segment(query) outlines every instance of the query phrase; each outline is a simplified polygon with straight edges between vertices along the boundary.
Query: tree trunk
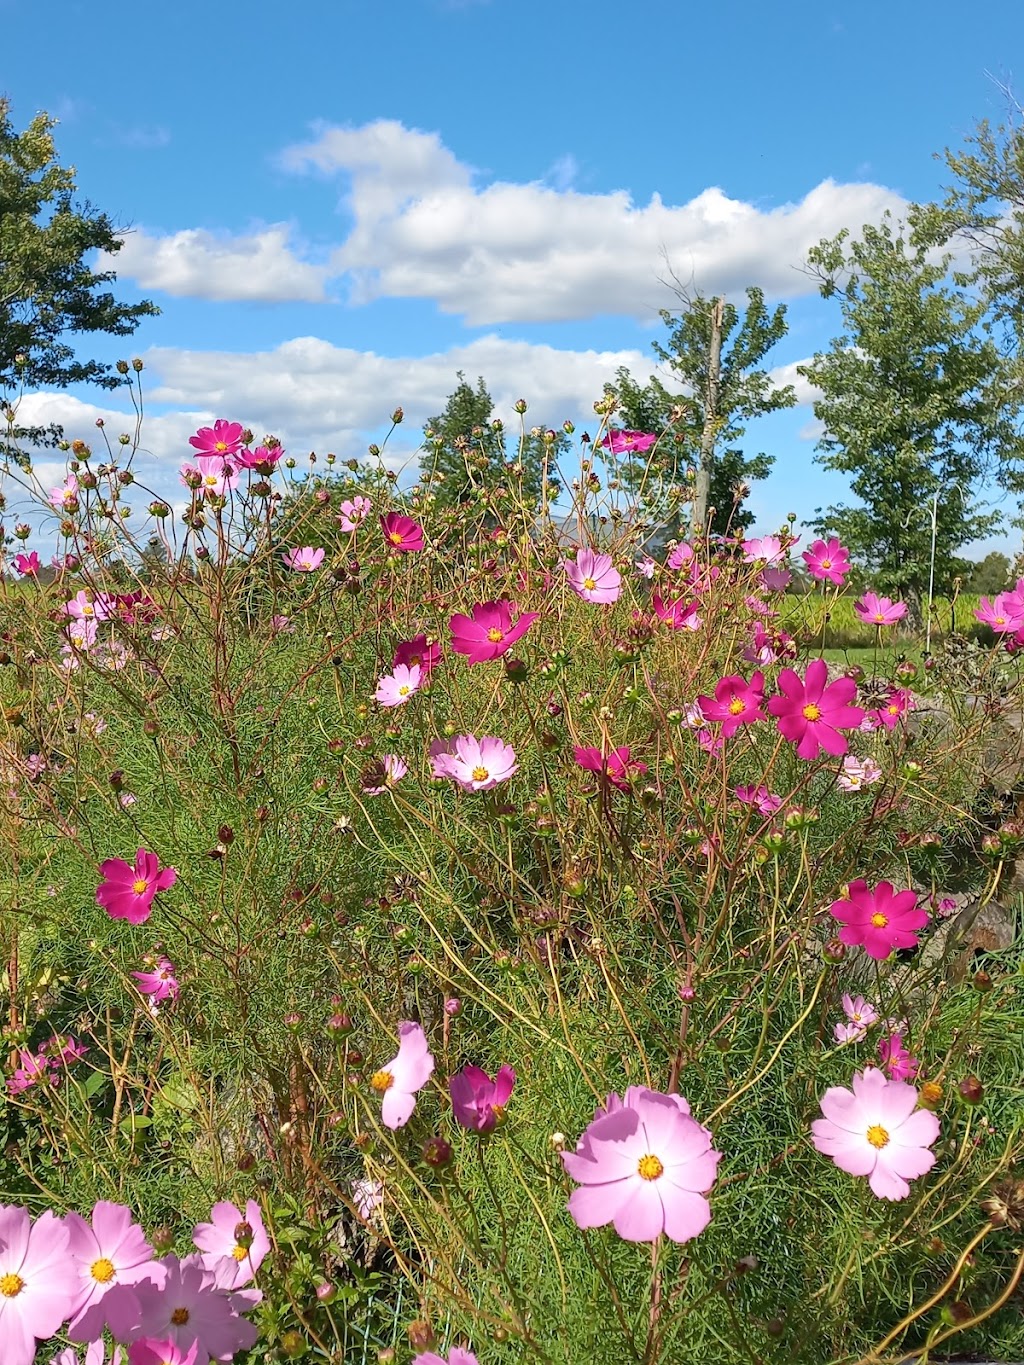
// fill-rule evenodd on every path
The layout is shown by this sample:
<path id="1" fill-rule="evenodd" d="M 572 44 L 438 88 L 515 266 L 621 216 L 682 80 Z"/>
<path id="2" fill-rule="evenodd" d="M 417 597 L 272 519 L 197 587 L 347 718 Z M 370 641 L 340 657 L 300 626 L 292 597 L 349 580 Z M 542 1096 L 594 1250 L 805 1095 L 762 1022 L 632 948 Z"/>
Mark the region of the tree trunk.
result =
<path id="1" fill-rule="evenodd" d="M 719 419 L 719 398 L 724 297 L 716 297 L 710 312 L 710 331 L 708 351 L 708 364 L 702 397 L 703 405 L 703 421 L 693 507 L 693 532 L 696 537 L 706 534 L 709 514 L 709 497 Z"/>

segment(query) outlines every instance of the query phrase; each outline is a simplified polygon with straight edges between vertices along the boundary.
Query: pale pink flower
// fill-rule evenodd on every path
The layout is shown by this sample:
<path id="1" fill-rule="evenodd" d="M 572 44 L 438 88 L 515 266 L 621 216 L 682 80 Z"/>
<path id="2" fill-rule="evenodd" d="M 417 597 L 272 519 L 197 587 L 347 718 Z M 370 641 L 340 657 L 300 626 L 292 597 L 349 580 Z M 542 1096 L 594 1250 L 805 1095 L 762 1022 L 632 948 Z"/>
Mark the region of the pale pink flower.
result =
<path id="1" fill-rule="evenodd" d="M 880 765 L 870 757 L 862 758 L 848 755 L 843 758 L 843 767 L 837 778 L 837 787 L 846 792 L 857 791 L 880 780 L 883 775 L 883 771 Z"/>
<path id="2" fill-rule="evenodd" d="M 621 594 L 621 577 L 610 555 L 596 553 L 586 547 L 578 551 L 575 561 L 563 560 L 562 566 L 572 589 L 582 600 L 602 604 L 613 604 Z"/>
<path id="3" fill-rule="evenodd" d="M 341 501 L 339 522 L 341 531 L 348 533 L 356 531 L 359 525 L 365 520 L 372 510 L 371 500 L 363 496 L 358 496 L 350 500 Z"/>
<path id="4" fill-rule="evenodd" d="M 676 571 L 691 564 L 695 557 L 695 551 L 689 543 L 681 541 L 670 553 L 666 561 L 666 566 L 669 570 Z"/>
<path id="5" fill-rule="evenodd" d="M 193 1243 L 202 1251 L 201 1263 L 206 1269 L 217 1273 L 217 1284 L 221 1289 L 235 1290 L 248 1283 L 254 1276 L 270 1248 L 270 1242 L 265 1229 L 259 1204 L 250 1199 L 246 1204 L 244 1215 L 234 1204 L 224 1201 L 213 1204 L 210 1222 L 196 1225 L 193 1231 Z"/>
<path id="6" fill-rule="evenodd" d="M 182 1261 L 169 1254 L 156 1263 L 164 1272 L 162 1285 L 144 1279 L 133 1287 L 142 1304 L 141 1337 L 169 1341 L 185 1351 L 197 1343 L 197 1358 L 204 1363 L 208 1357 L 221 1361 L 230 1361 L 236 1353 L 255 1344 L 257 1329 L 239 1314 L 239 1309 L 250 1305 L 249 1291 L 225 1292 L 218 1284 L 216 1275 L 201 1264 L 197 1255 Z"/>
<path id="7" fill-rule="evenodd" d="M 374 697 L 382 706 L 392 707 L 404 704 L 420 689 L 424 680 L 421 667 L 417 664 L 411 667 L 399 664 L 395 666 L 392 674 L 381 675 Z"/>
<path id="8" fill-rule="evenodd" d="M 206 497 L 225 497 L 238 486 L 239 476 L 235 465 L 216 454 L 199 456 L 196 462 L 197 471 L 199 476 L 199 486 Z"/>
<path id="9" fill-rule="evenodd" d="M 122 1341 L 131 1329 L 133 1312 L 138 1315 L 139 1300 L 131 1294 L 120 1294 L 106 1302 L 115 1285 L 127 1286 L 149 1277 L 155 1270 L 153 1251 L 142 1229 L 134 1220 L 130 1209 L 120 1204 L 100 1201 L 95 1204 L 90 1222 L 72 1210 L 64 1219 L 69 1235 L 69 1255 L 79 1281 L 68 1309 L 70 1339 L 79 1343 L 96 1340 L 106 1327 Z"/>
<path id="10" fill-rule="evenodd" d="M 762 561 L 769 565 L 785 559 L 787 555 L 788 547 L 778 535 L 770 535 L 743 541 L 744 561 L 752 563 Z"/>
<path id="11" fill-rule="evenodd" d="M 435 1063 L 432 1055 L 429 1051 L 425 1034 L 421 1026 L 413 1022 L 404 1021 L 398 1025 L 399 1049 L 395 1057 L 372 1076 L 370 1083 L 372 1088 L 382 1096 L 381 1119 L 385 1126 L 393 1130 L 404 1127 L 413 1113 L 416 1095 L 426 1084 L 433 1072 Z"/>
<path id="12" fill-rule="evenodd" d="M 852 1076 L 852 1091 L 842 1087 L 830 1087 L 820 1101 L 823 1117 L 812 1122 L 813 1146 L 849 1174 L 868 1178 L 870 1189 L 879 1198 L 898 1201 L 910 1195 L 909 1181 L 926 1173 L 937 1159 L 930 1148 L 939 1136 L 939 1121 L 932 1112 L 915 1108 L 919 1098 L 918 1090 L 905 1082 L 888 1080 L 880 1069 L 872 1067 Z"/>
<path id="13" fill-rule="evenodd" d="M 37 1340 L 46 1340 L 57 1332 L 66 1318 L 78 1284 L 76 1268 L 68 1254 L 69 1232 L 62 1222 L 48 1209 L 32 1224 L 27 1210 L 18 1206 L 0 1205 L 0 1337 L 3 1365 L 34 1365 Z"/>
<path id="14" fill-rule="evenodd" d="M 107 593 L 94 594 L 82 589 L 65 604 L 63 609 L 66 614 L 74 618 L 87 620 L 94 623 L 110 619 L 114 610 L 114 599 Z"/>
<path id="15" fill-rule="evenodd" d="M 365 1221 L 369 1221 L 382 1206 L 383 1202 L 384 1185 L 381 1181 L 364 1178 L 359 1178 L 351 1182 L 351 1190 L 357 1213 Z"/>
<path id="16" fill-rule="evenodd" d="M 271 629 L 276 634 L 284 634 L 282 633 L 294 634 L 296 628 L 290 616 L 278 614 L 271 617 Z"/>
<path id="17" fill-rule="evenodd" d="M 446 1361 L 443 1357 L 432 1351 L 417 1354 L 412 1361 L 412 1365 L 479 1365 L 477 1357 L 469 1349 L 458 1346 L 451 1348 Z"/>
<path id="18" fill-rule="evenodd" d="M 509 779 L 518 769 L 515 750 L 497 737 L 484 736 L 479 739 L 470 734 L 456 736 L 452 741 L 434 741 L 429 748 L 434 777 L 453 779 L 464 791 L 486 791 Z"/>
<path id="19" fill-rule="evenodd" d="M 647 580 L 653 579 L 656 567 L 654 559 L 646 555 L 635 561 L 635 566 L 639 575 Z"/>
<path id="20" fill-rule="evenodd" d="M 780 809 L 783 804 L 783 800 L 781 796 L 771 793 L 765 785 L 754 786 L 739 786 L 734 789 L 734 795 L 742 802 L 753 805 L 760 813 L 767 816 L 773 814 Z"/>
<path id="21" fill-rule="evenodd" d="M 905 603 L 893 601 L 887 597 L 879 596 L 873 592 L 867 592 L 854 605 L 854 611 L 861 621 L 878 626 L 895 624 L 907 614 L 907 607 Z"/>
<path id="22" fill-rule="evenodd" d="M 990 626 L 995 633 L 1013 633 L 1024 627 L 1024 605 L 1016 594 L 1003 592 L 996 595 L 991 601 L 987 597 L 981 596 L 979 606 L 974 613 L 977 620 Z"/>
<path id="23" fill-rule="evenodd" d="M 48 500 L 55 510 L 62 512 L 75 512 L 78 506 L 79 484 L 76 476 L 73 472 L 69 472 L 62 487 L 49 491 Z"/>
<path id="24" fill-rule="evenodd" d="M 296 572 L 312 572 L 319 568 L 325 558 L 325 550 L 320 547 L 305 546 L 300 548 L 292 548 L 283 553 L 282 558 L 287 567 Z"/>
<path id="25" fill-rule="evenodd" d="M 877 1021 L 878 1016 L 875 1007 L 862 996 L 851 997 L 848 993 L 842 996 L 842 1003 L 847 1022 L 834 1025 L 835 1038 L 841 1043 L 857 1040 L 863 1036 L 871 1025 Z"/>
<path id="26" fill-rule="evenodd" d="M 776 592 L 785 592 L 792 580 L 792 573 L 787 569 L 780 566 L 766 566 L 760 573 L 760 582 L 765 591 Z"/>
<path id="27" fill-rule="evenodd" d="M 375 796 L 393 788 L 408 771 L 408 763 L 396 754 L 383 754 L 364 774 L 360 783 L 362 791 L 366 794 Z"/>

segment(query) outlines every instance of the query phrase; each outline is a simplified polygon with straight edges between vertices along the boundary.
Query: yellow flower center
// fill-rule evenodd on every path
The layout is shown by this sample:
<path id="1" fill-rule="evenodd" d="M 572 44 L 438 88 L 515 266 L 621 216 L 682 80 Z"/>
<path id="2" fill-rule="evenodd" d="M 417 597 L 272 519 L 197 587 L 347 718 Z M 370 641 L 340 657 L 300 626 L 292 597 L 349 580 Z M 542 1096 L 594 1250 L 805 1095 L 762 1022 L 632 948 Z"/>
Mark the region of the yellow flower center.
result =
<path id="1" fill-rule="evenodd" d="M 239 1263 L 245 1261 L 248 1255 L 248 1250 L 240 1245 L 236 1245 L 231 1252 L 231 1256 Z"/>
<path id="2" fill-rule="evenodd" d="M 0 1277 L 0 1295 L 6 1298 L 13 1298 L 22 1292 L 25 1286 L 23 1279 L 18 1275 L 14 1273 L 8 1273 Z"/>
<path id="3" fill-rule="evenodd" d="M 219 453 L 224 453 L 227 451 L 228 447 L 227 443 L 223 441 L 216 441 L 214 448 Z"/>
<path id="4" fill-rule="evenodd" d="M 472 777 L 474 781 L 481 782 L 486 781 L 489 777 L 489 772 L 484 766 L 478 766 L 472 769 Z"/>
<path id="5" fill-rule="evenodd" d="M 388 537 L 389 541 L 396 546 L 401 544 L 403 538 L 401 534 L 393 530 Z"/>
<path id="6" fill-rule="evenodd" d="M 730 715 L 740 715 L 745 709 L 745 704 L 740 698 L 734 698 L 730 703 L 728 708 Z"/>
<path id="7" fill-rule="evenodd" d="M 386 1070 L 380 1070 L 373 1075 L 370 1082 L 372 1088 L 378 1092 L 383 1093 L 390 1089 L 394 1082 L 394 1078 L 391 1072 Z"/>
<path id="8" fill-rule="evenodd" d="M 493 627 L 487 631 L 487 638 L 489 642 L 498 643 L 502 641 L 504 637 L 504 633 L 500 629 Z"/>
<path id="9" fill-rule="evenodd" d="M 858 787 L 862 780 L 860 776 L 856 775 L 849 775 L 848 778 L 849 785 L 853 787 Z"/>
<path id="10" fill-rule="evenodd" d="M 813 722 L 819 720 L 821 716 L 820 708 L 814 704 L 807 704 L 802 709 L 803 716 L 809 721 Z"/>
<path id="11" fill-rule="evenodd" d="M 111 1260 L 105 1257 L 101 1257 L 91 1264 L 90 1271 L 92 1276 L 99 1284 L 106 1284 L 110 1282 L 115 1273 L 115 1267 Z"/>
<path id="12" fill-rule="evenodd" d="M 637 1171 L 641 1178 L 647 1181 L 657 1180 L 664 1172 L 663 1164 L 657 1156 L 652 1154 L 647 1154 L 642 1157 L 638 1163 Z"/>
<path id="13" fill-rule="evenodd" d="M 889 1144 L 890 1138 L 886 1129 L 880 1125 L 875 1124 L 869 1127 L 866 1134 L 867 1141 L 875 1148 L 880 1150 Z"/>
<path id="14" fill-rule="evenodd" d="M 403 697 L 409 695 L 411 688 L 407 685 L 403 685 L 398 688 L 398 695 Z"/>
<path id="15" fill-rule="evenodd" d="M 879 612 L 874 615 L 873 619 L 876 624 L 885 624 L 885 617 L 883 613 Z"/>
<path id="16" fill-rule="evenodd" d="M 832 561 L 829 559 L 822 559 L 820 562 L 820 567 L 823 569 L 830 569 L 832 566 Z"/>
<path id="17" fill-rule="evenodd" d="M 86 603 L 81 606 L 82 616 L 85 617 L 92 617 L 94 614 L 94 606 L 90 603 Z"/>
<path id="18" fill-rule="evenodd" d="M 887 926 L 889 921 L 887 916 L 879 912 L 877 912 L 871 916 L 870 924 L 876 928 L 881 929 Z"/>
<path id="19" fill-rule="evenodd" d="M 596 587 L 596 581 L 592 578 L 588 577 L 583 580 L 583 586 L 586 591 L 593 591 Z"/>
<path id="20" fill-rule="evenodd" d="M 189 1310 L 185 1307 L 178 1307 L 170 1314 L 170 1322 L 177 1326 L 181 1326 L 185 1325 L 189 1322 L 190 1318 Z"/>
<path id="21" fill-rule="evenodd" d="M 142 895 L 146 893 L 148 889 L 148 883 L 145 879 L 139 878 L 132 882 L 132 891 L 137 895 Z"/>
<path id="22" fill-rule="evenodd" d="M 889 715 L 898 715 L 900 712 L 900 707 L 896 704 L 890 704 L 887 709 Z"/>
<path id="23" fill-rule="evenodd" d="M 1000 616 L 994 618 L 994 624 L 1001 626 L 1006 624 L 1006 618 Z"/>
<path id="24" fill-rule="evenodd" d="M 204 483 L 208 486 L 215 486 L 218 481 L 218 477 L 211 474 L 205 475 Z"/>

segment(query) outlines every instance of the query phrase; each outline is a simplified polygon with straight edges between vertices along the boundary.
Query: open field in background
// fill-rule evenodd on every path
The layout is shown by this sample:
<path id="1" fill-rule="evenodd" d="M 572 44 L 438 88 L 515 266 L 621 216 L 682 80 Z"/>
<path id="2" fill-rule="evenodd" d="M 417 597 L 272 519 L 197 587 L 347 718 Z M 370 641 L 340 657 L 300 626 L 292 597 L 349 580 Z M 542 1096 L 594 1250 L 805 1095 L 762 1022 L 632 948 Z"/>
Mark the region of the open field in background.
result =
<path id="1" fill-rule="evenodd" d="M 844 595 L 837 600 L 814 594 L 803 596 L 787 595 L 780 605 L 780 620 L 783 628 L 807 645 L 814 645 L 828 651 L 873 649 L 878 642 L 885 652 L 916 657 L 924 648 L 924 633 L 901 627 L 883 628 L 878 641 L 876 629 L 861 622 L 854 611 L 855 594 Z M 991 643 L 993 633 L 977 621 L 974 615 L 980 600 L 979 594 L 962 594 L 954 601 L 940 596 L 933 601 L 931 614 L 932 626 L 931 638 L 933 649 L 949 635 L 954 633 Z"/>

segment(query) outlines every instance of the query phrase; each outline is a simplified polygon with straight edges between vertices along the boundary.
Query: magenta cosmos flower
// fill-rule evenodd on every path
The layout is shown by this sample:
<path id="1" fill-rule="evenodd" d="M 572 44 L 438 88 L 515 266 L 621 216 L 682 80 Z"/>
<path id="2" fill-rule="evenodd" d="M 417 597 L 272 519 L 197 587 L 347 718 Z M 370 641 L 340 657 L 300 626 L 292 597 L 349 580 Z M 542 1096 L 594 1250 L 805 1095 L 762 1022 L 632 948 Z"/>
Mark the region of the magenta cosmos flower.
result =
<path id="1" fill-rule="evenodd" d="M 34 576 L 38 575 L 41 565 L 38 554 L 34 551 L 26 555 L 22 553 L 15 556 L 12 562 L 16 572 L 24 576 Z"/>
<path id="2" fill-rule="evenodd" d="M 468 1065 L 449 1079 L 449 1088 L 455 1120 L 463 1127 L 471 1131 L 490 1132 L 502 1117 L 516 1081 L 516 1074 L 512 1067 L 506 1064 L 501 1067 L 493 1079 L 479 1067 Z"/>
<path id="3" fill-rule="evenodd" d="M 764 699 L 764 678 L 762 672 L 755 672 L 748 684 L 740 675 L 729 675 L 720 679 L 716 685 L 714 698 L 703 695 L 698 697 L 698 702 L 705 720 L 722 723 L 722 738 L 731 738 L 741 725 L 753 723 L 765 718 L 762 706 Z"/>
<path id="4" fill-rule="evenodd" d="M 1024 614 L 1021 610 L 1021 605 L 1016 595 L 1004 592 L 996 595 L 991 601 L 986 597 L 981 597 L 979 607 L 974 613 L 977 620 L 989 626 L 995 633 L 1014 633 L 1024 625 Z"/>
<path id="5" fill-rule="evenodd" d="M 581 1136 L 575 1153 L 562 1152 L 562 1162 L 569 1176 L 581 1186 L 570 1197 L 568 1210 L 579 1228 L 587 1229 L 612 1223 L 620 1237 L 630 1241 L 652 1241 L 663 1232 L 674 1241 L 685 1242 L 698 1235 L 712 1218 L 706 1194 L 713 1185 L 721 1154 L 711 1148 L 711 1134 L 690 1116 L 681 1098 L 635 1087 L 627 1095 L 628 1104 L 611 1112 L 602 1109 Z"/>
<path id="6" fill-rule="evenodd" d="M 203 1254 L 200 1259 L 205 1269 L 216 1273 L 218 1287 L 233 1291 L 252 1280 L 270 1247 L 259 1204 L 250 1199 L 246 1204 L 244 1214 L 232 1203 L 225 1201 L 216 1203 L 211 1210 L 211 1222 L 198 1224 L 193 1231 L 193 1241 Z"/>
<path id="7" fill-rule="evenodd" d="M 424 546 L 424 536 L 422 526 L 410 517 L 394 512 L 390 512 L 380 518 L 381 528 L 390 553 L 408 553 L 422 550 Z"/>
<path id="8" fill-rule="evenodd" d="M 417 1354 L 413 1359 L 412 1365 L 478 1365 L 477 1357 L 468 1349 L 456 1346 L 451 1349 L 446 1361 L 443 1357 L 432 1351 Z"/>
<path id="9" fill-rule="evenodd" d="M 128 1365 L 201 1365 L 198 1353 L 198 1342 L 194 1342 L 187 1348 L 181 1347 L 169 1339 L 160 1340 L 148 1337 L 133 1342 L 128 1348 Z M 101 1353 L 97 1358 L 100 1365 L 103 1360 L 102 1343 L 100 1343 Z M 91 1360 L 87 1357 L 86 1365 L 91 1365 Z"/>
<path id="10" fill-rule="evenodd" d="M 778 811 L 783 804 L 783 797 L 770 792 L 767 786 L 762 785 L 756 786 L 748 785 L 734 788 L 734 795 L 742 802 L 752 805 L 763 815 L 771 815 Z"/>
<path id="11" fill-rule="evenodd" d="M 485 791 L 510 778 L 518 769 L 515 750 L 497 737 L 485 736 L 479 738 L 469 734 L 456 736 L 451 742 L 436 740 L 429 746 L 433 775 L 439 778 L 451 778 L 465 791 Z"/>
<path id="12" fill-rule="evenodd" d="M 538 617 L 539 613 L 532 612 L 522 613 L 513 623 L 512 614 L 515 604 L 506 600 L 477 603 L 470 610 L 470 615 L 456 613 L 450 618 L 449 625 L 452 636 L 452 648 L 458 653 L 466 655 L 470 665 L 495 659 L 505 654 L 510 647 L 518 641 Z"/>
<path id="13" fill-rule="evenodd" d="M 130 973 L 137 982 L 140 994 L 147 995 L 154 1004 L 168 999 L 176 1001 L 180 992 L 180 985 L 176 976 L 175 967 L 166 957 L 161 955 L 154 961 L 151 957 L 144 960 L 152 964 L 150 970 Z"/>
<path id="14" fill-rule="evenodd" d="M 693 631 L 700 629 L 703 623 L 697 603 L 680 598 L 665 601 L 657 591 L 652 596 L 652 610 L 659 619 L 674 629 L 685 629 Z"/>
<path id="15" fill-rule="evenodd" d="M 404 665 L 410 668 L 416 666 L 421 667 L 422 677 L 424 682 L 434 667 L 441 661 L 441 647 L 435 642 L 428 643 L 426 634 L 420 634 L 408 641 L 400 642 L 395 651 L 393 659 L 393 666 Z"/>
<path id="16" fill-rule="evenodd" d="M 867 592 L 854 605 L 854 610 L 859 619 L 867 624 L 879 626 L 895 624 L 907 614 L 906 603 L 894 602 L 888 597 L 881 597 L 873 592 Z"/>
<path id="17" fill-rule="evenodd" d="M 828 685 L 828 668 L 825 660 L 817 659 L 808 664 L 804 681 L 791 669 L 782 669 L 778 681 L 780 692 L 769 699 L 768 710 L 776 717 L 779 730 L 785 739 L 797 745 L 797 753 L 800 758 L 814 760 L 821 750 L 836 756 L 846 754 L 849 745 L 841 730 L 858 728 L 864 718 L 864 710 L 850 704 L 857 691 L 855 680 L 843 677 Z"/>
<path id="18" fill-rule="evenodd" d="M 68 1314 L 78 1288 L 77 1270 L 68 1253 L 69 1234 L 67 1228 L 48 1209 L 32 1224 L 27 1210 L 17 1206 L 0 1206 L 0 1355 L 5 1365 L 34 1365 L 37 1339 L 47 1339 L 57 1332 Z"/>
<path id="19" fill-rule="evenodd" d="M 917 931 L 925 926 L 929 918 L 927 911 L 919 907 L 917 893 L 909 889 L 896 894 L 891 883 L 883 880 L 872 891 L 862 878 L 849 883 L 847 896 L 832 903 L 829 908 L 832 915 L 843 926 L 838 935 L 840 941 L 850 946 L 863 946 L 867 954 L 878 961 L 886 960 L 895 949 L 915 948 L 918 943 Z"/>
<path id="20" fill-rule="evenodd" d="M 910 1191 L 908 1181 L 926 1173 L 937 1159 L 929 1149 L 939 1136 L 939 1121 L 932 1112 L 915 1108 L 919 1097 L 917 1090 L 906 1082 L 887 1080 L 881 1070 L 872 1067 L 852 1077 L 852 1091 L 840 1086 L 827 1089 L 820 1103 L 823 1117 L 812 1122 L 812 1141 L 816 1149 L 849 1174 L 868 1177 L 870 1189 L 879 1199 L 896 1200 L 906 1198 Z"/>
<path id="21" fill-rule="evenodd" d="M 374 696 L 381 705 L 387 707 L 394 707 L 405 703 L 418 691 L 424 680 L 424 675 L 419 665 L 410 666 L 398 664 L 390 675 L 383 675 L 379 680 Z"/>
<path id="22" fill-rule="evenodd" d="M 579 767 L 595 773 L 621 791 L 630 791 L 629 775 L 647 772 L 647 764 L 631 759 L 629 746 L 620 746 L 603 756 L 600 749 L 590 746 L 575 746 L 574 751 L 574 759 Z"/>
<path id="23" fill-rule="evenodd" d="M 628 429 L 608 431 L 599 444 L 615 455 L 644 453 L 656 443 L 658 437 L 652 434 Z"/>
<path id="24" fill-rule="evenodd" d="M 109 1314 L 107 1301 L 115 1285 L 130 1286 L 150 1276 L 156 1269 L 152 1248 L 128 1207 L 100 1200 L 94 1207 L 90 1223 L 76 1212 L 69 1212 L 64 1219 L 69 1235 L 69 1255 L 78 1277 L 78 1283 L 68 1311 L 70 1339 L 79 1342 L 89 1342 L 98 1338 L 106 1326 L 117 1339 L 125 1340 L 139 1311 L 139 1298 L 130 1294 L 118 1294 L 108 1300 L 114 1311 Z"/>
<path id="25" fill-rule="evenodd" d="M 104 880 L 96 890 L 96 900 L 114 919 L 124 919 L 135 925 L 144 922 L 150 915 L 154 898 L 160 892 L 173 886 L 178 878 L 176 870 L 170 867 L 161 869 L 157 855 L 140 848 L 137 852 L 134 867 L 119 859 L 108 859 L 101 863 L 99 870 Z"/>
<path id="26" fill-rule="evenodd" d="M 878 1054 L 885 1072 L 890 1080 L 899 1081 L 911 1080 L 918 1075 L 920 1062 L 903 1045 L 903 1031 L 893 1031 L 880 1038 L 878 1045 Z"/>
<path id="27" fill-rule="evenodd" d="M 586 547 L 578 551 L 575 561 L 564 560 L 562 565 L 573 591 L 583 600 L 601 604 L 611 604 L 617 600 L 621 592 L 621 577 L 610 555 L 598 554 Z"/>
<path id="28" fill-rule="evenodd" d="M 833 537 L 826 541 L 816 539 L 802 555 L 812 578 L 821 581 L 828 581 L 841 587 L 850 571 L 851 567 L 848 550 L 842 546 L 839 540 Z"/>
<path id="29" fill-rule="evenodd" d="M 382 1095 L 381 1120 L 390 1130 L 396 1130 L 406 1124 L 413 1113 L 416 1095 L 426 1084 L 433 1072 L 435 1061 L 428 1048 L 426 1037 L 422 1027 L 417 1023 L 405 1021 L 398 1025 L 399 1049 L 395 1057 L 373 1075 L 370 1082 L 372 1088 Z"/>
<path id="30" fill-rule="evenodd" d="M 227 421 L 223 419 L 217 419 L 212 427 L 200 428 L 195 435 L 189 438 L 189 445 L 204 455 L 229 456 L 234 454 L 242 447 L 244 431 L 241 423 Z"/>
<path id="31" fill-rule="evenodd" d="M 282 556 L 283 560 L 287 567 L 296 572 L 312 572 L 319 568 L 325 558 L 325 549 L 318 547 L 303 546 L 305 547 L 288 549 Z"/>

